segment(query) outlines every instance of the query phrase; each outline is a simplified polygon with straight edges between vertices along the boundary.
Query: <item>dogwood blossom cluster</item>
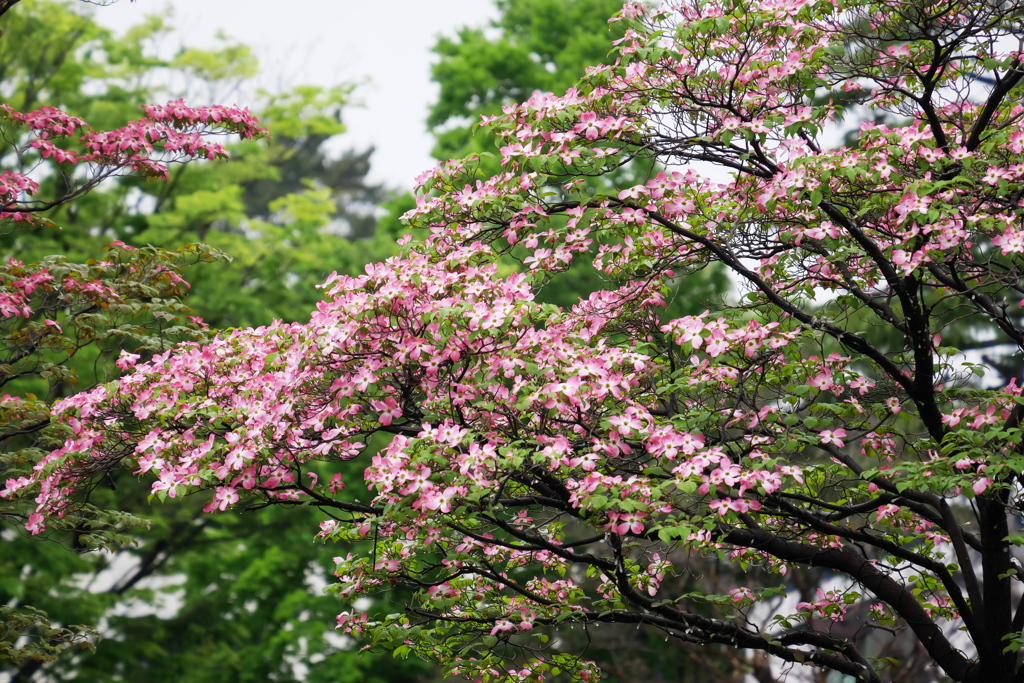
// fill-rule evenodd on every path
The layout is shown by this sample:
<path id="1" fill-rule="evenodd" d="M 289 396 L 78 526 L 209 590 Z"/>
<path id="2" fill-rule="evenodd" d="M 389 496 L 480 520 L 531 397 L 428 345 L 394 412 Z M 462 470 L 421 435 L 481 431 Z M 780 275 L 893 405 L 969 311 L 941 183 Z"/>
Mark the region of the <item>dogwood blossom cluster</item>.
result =
<path id="1" fill-rule="evenodd" d="M 833 623 L 900 625 L 952 680 L 1015 680 L 1021 627 L 1019 544 L 1022 398 L 1011 353 L 990 364 L 1012 375 L 988 385 L 973 378 L 970 364 L 981 354 L 1024 349 L 1020 211 L 1024 200 L 1020 56 L 1003 38 L 1017 34 L 1015 11 L 1002 5 L 919 7 L 889 1 L 685 1 L 660 9 L 629 2 L 617 19 L 629 25 L 612 64 L 594 69 L 566 94 L 538 94 L 484 123 L 501 138 L 502 173 L 479 179 L 474 159 L 448 162 L 421 176 L 421 198 L 405 218 L 424 237 L 358 278 L 332 276 L 309 322 L 227 332 L 208 344 L 186 344 L 143 363 L 124 357 L 125 379 L 64 400 L 57 410 L 74 435 L 1 495 L 34 505 L 33 531 L 68 512 L 96 473 L 122 462 L 146 477 L 160 499 L 202 490 L 211 513 L 252 504 L 314 505 L 329 515 L 318 534 L 322 539 L 360 541 L 367 552 L 338 557 L 336 592 L 346 601 L 400 584 L 413 589 L 407 613 L 376 617 L 345 611 L 337 625 L 381 645 L 439 660 L 457 675 L 534 681 L 564 670 L 583 679 L 598 675 L 594 665 L 541 639 L 559 626 L 615 623 L 653 629 L 683 641 L 763 651 L 780 662 L 825 667 L 860 681 L 881 681 L 871 639 L 834 635 Z M 668 286 L 709 266 L 728 270 L 739 291 L 699 315 L 666 316 Z M 842 576 L 851 588 L 804 600 L 763 630 L 751 619 L 787 589 L 779 577 L 796 570 Z M 568 309 L 542 303 L 537 295 L 582 262 L 594 267 L 605 287 Z M 712 556 L 744 572 L 743 585 L 694 594 L 683 589 L 691 561 Z M 825 127 L 842 128 L 856 106 L 876 120 L 851 128 L 857 145 L 826 148 Z M 343 481 L 339 461 L 365 462 L 362 481 Z M 631 179 L 612 194 L 589 182 L 595 175 Z M 664 164 L 637 179 L 637 159 Z M 970 646 L 947 634 L 960 628 Z"/>
<path id="2" fill-rule="evenodd" d="M 265 134 L 255 118 L 246 108 L 215 106 L 192 108 L 179 99 L 164 105 L 144 105 L 145 117 L 111 131 L 94 131 L 82 120 L 53 107 L 42 107 L 34 111 L 22 113 L 0 103 L 0 129 L 17 147 L 21 169 L 0 172 L 0 221 L 28 224 L 37 222 L 37 213 L 82 196 L 105 179 L 118 174 L 135 173 L 156 179 L 166 179 L 168 164 L 193 159 L 227 158 L 223 145 L 212 140 L 214 136 L 233 135 L 248 138 Z M 39 184 L 32 176 L 40 174 L 44 160 L 58 164 L 73 183 L 62 197 L 38 198 Z"/>

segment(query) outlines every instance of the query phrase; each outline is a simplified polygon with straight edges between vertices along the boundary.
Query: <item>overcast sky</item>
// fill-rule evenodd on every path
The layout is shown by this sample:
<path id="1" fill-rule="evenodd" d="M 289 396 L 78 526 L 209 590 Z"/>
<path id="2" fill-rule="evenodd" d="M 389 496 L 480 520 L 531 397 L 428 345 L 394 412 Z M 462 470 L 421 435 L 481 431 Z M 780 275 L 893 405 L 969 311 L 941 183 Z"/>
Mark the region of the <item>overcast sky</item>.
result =
<path id="1" fill-rule="evenodd" d="M 463 25 L 481 26 L 496 14 L 491 0 L 173 0 L 174 24 L 182 29 L 185 43 L 209 48 L 218 29 L 257 50 L 268 85 L 362 83 L 353 97 L 366 106 L 346 111 L 346 147 L 376 146 L 371 179 L 398 188 L 411 188 L 414 177 L 434 163 L 428 154 L 433 143 L 425 128 L 426 109 L 436 90 L 429 80 L 432 55 L 430 49 L 439 35 L 450 35 Z M 122 0 L 110 6 L 95 8 L 95 19 L 107 26 L 121 31 L 140 20 L 146 13 L 167 7 L 163 0 L 142 0 L 132 3 Z"/>

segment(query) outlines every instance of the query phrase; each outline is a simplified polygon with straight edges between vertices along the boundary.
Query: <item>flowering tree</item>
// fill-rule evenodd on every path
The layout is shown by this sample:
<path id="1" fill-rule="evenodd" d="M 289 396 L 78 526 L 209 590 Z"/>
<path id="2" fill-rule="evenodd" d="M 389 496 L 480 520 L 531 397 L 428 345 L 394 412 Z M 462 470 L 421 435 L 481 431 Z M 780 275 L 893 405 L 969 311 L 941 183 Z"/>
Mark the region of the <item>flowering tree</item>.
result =
<path id="1" fill-rule="evenodd" d="M 376 617 L 343 611 L 337 625 L 381 645 L 439 660 L 453 673 L 485 679 L 597 678 L 596 666 L 549 638 L 552 628 L 632 624 L 681 641 L 760 651 L 775 658 L 778 673 L 804 663 L 870 682 L 893 676 L 870 634 L 906 630 L 944 675 L 955 681 L 1021 681 L 1017 652 L 1024 646 L 1019 527 L 1023 396 L 1016 380 L 995 389 L 973 379 L 974 350 L 942 343 L 953 324 L 979 329 L 977 348 L 1024 349 L 1020 315 L 1024 149 L 1019 6 L 954 0 L 938 5 L 862 0 L 705 3 L 695 0 L 656 10 L 628 3 L 618 18 L 628 26 L 614 65 L 594 69 L 565 96 L 539 95 L 484 122 L 505 139 L 501 175 L 478 179 L 474 159 L 448 163 L 421 177 L 423 197 L 407 219 L 430 234 L 359 278 L 332 276 L 309 323 L 232 331 L 207 344 L 188 344 L 143 363 L 126 353 L 124 380 L 63 400 L 56 410 L 74 435 L 25 476 L 8 480 L 2 496 L 35 507 L 28 524 L 36 532 L 72 513 L 98 473 L 122 462 L 155 479 L 152 493 L 162 499 L 208 490 L 208 511 L 263 504 L 316 506 L 328 515 L 319 535 L 330 540 L 368 540 L 369 552 L 338 557 L 336 593 L 348 600 L 401 583 L 415 591 L 405 613 Z M 713 263 L 728 267 L 744 296 L 701 315 L 663 319 L 663 293 L 675 278 Z M 669 576 L 686 571 L 688 554 L 715 555 L 745 570 L 750 582 L 723 594 L 670 592 Z M 568 310 L 534 301 L 534 293 L 584 257 L 606 275 L 607 287 Z M 588 180 L 646 155 L 662 160 L 669 170 L 614 195 L 592 193 Z M 856 148 L 828 150 L 819 139 L 853 104 L 891 115 L 891 125 L 864 124 Z M 781 576 L 800 567 L 821 568 L 835 579 L 812 600 L 790 600 Z M 334 462 L 366 458 L 364 481 L 343 481 Z M 701 176 L 708 163 L 728 171 L 728 178 Z M 842 88 L 844 106 L 817 95 Z"/>

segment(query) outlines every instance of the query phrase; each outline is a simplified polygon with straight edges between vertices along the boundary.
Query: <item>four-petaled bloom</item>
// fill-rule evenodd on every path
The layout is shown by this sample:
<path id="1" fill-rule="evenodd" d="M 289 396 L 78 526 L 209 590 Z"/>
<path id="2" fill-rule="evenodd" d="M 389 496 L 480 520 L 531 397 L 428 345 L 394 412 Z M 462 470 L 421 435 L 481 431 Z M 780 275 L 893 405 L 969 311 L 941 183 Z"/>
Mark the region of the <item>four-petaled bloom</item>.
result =
<path id="1" fill-rule="evenodd" d="M 517 626 L 507 619 L 500 619 L 496 621 L 494 626 L 490 632 L 490 636 L 494 636 L 504 631 L 515 630 Z"/>
<path id="2" fill-rule="evenodd" d="M 845 429 L 840 428 L 835 430 L 825 430 L 819 433 L 821 443 L 826 445 L 831 444 L 841 448 L 845 445 L 842 439 L 846 437 L 847 433 Z"/>
<path id="3" fill-rule="evenodd" d="M 123 370 L 128 370 L 134 367 L 141 356 L 137 354 L 133 354 L 126 351 L 122 350 L 116 363 L 117 366 Z"/>
<path id="4" fill-rule="evenodd" d="M 616 534 L 626 534 L 631 532 L 635 534 L 641 534 L 645 527 L 643 521 L 648 515 L 642 512 L 620 512 L 612 510 L 607 513 L 610 521 L 606 528 Z"/>

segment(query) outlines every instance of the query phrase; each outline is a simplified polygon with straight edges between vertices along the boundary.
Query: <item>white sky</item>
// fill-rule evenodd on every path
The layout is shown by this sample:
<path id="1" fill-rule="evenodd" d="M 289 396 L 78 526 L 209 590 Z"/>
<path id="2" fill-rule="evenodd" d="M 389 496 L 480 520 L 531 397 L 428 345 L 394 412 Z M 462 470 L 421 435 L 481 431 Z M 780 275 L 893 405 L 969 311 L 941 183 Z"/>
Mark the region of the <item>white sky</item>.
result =
<path id="1" fill-rule="evenodd" d="M 362 83 L 353 98 L 365 106 L 348 108 L 344 116 L 348 129 L 343 146 L 350 148 L 376 147 L 370 180 L 410 190 L 417 174 L 434 165 L 429 155 L 433 143 L 424 126 L 428 105 L 435 96 L 436 88 L 430 81 L 431 48 L 439 35 L 451 35 L 463 25 L 481 26 L 496 15 L 492 0 L 219 0 L 173 0 L 173 24 L 183 31 L 182 43 L 209 48 L 218 29 L 254 48 L 260 59 L 267 87 L 303 84 L 333 85 L 344 82 Z M 132 3 L 122 0 L 110 6 L 95 8 L 95 19 L 114 30 L 122 30 L 141 20 L 144 15 L 167 6 L 162 0 L 142 0 Z"/>

